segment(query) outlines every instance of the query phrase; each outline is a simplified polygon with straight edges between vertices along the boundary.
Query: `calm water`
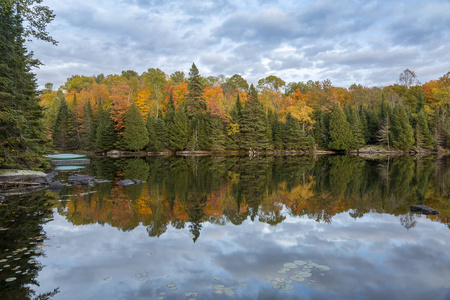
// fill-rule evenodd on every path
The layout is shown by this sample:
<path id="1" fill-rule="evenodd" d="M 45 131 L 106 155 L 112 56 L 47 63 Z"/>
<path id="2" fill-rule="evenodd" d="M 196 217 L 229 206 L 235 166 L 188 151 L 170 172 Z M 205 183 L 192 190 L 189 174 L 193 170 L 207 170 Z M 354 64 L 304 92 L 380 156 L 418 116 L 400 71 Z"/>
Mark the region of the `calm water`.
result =
<path id="1" fill-rule="evenodd" d="M 120 160 L 94 159 L 88 167 L 76 172 L 108 180 L 91 187 L 73 184 L 67 186 L 58 193 L 47 191 L 21 197 L 7 197 L 0 205 L 0 299 L 292 299 L 450 299 L 450 199 L 450 160 L 431 158 L 416 159 L 411 157 L 379 160 L 367 160 L 350 156 L 333 156 L 317 159 L 302 157 L 220 157 L 124 159 Z M 411 204 L 428 204 L 442 213 L 435 217 L 409 213 Z M 114 184 L 124 178 L 146 180 L 143 184 L 123 187 Z M 60 172 L 59 179 L 67 184 L 69 172 Z"/>

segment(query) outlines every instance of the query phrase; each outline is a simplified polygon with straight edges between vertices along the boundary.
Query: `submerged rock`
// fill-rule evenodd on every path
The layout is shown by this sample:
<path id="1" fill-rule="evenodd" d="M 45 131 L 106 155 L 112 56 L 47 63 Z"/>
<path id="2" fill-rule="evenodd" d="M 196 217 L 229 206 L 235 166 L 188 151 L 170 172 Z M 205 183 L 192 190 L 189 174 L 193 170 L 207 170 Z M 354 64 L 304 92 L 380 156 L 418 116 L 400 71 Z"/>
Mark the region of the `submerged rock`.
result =
<path id="1" fill-rule="evenodd" d="M 90 181 L 94 179 L 94 178 L 88 175 L 84 175 L 77 174 L 69 176 L 67 180 L 72 181 L 79 181 L 77 182 L 84 181 Z"/>
<path id="2" fill-rule="evenodd" d="M 436 215 L 440 212 L 428 206 L 422 205 L 413 205 L 410 207 L 410 211 L 413 212 L 417 212 L 428 215 Z"/>
<path id="3" fill-rule="evenodd" d="M 118 185 L 124 185 L 122 186 L 137 184 L 138 184 L 146 182 L 141 180 L 135 179 L 124 179 L 126 180 L 122 180 L 116 183 Z"/>

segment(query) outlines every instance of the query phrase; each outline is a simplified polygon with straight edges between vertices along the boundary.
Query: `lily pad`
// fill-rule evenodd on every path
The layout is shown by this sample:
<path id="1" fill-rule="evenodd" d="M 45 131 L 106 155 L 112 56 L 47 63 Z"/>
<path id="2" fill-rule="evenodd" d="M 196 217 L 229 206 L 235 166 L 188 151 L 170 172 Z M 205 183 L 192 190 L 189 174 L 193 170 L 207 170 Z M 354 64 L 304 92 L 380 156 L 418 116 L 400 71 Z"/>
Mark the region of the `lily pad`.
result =
<path id="1" fill-rule="evenodd" d="M 323 265 L 319 265 L 317 266 L 316 267 L 316 268 L 322 271 L 327 271 L 331 269 L 327 266 Z"/>
<path id="2" fill-rule="evenodd" d="M 219 276 L 214 276 L 213 279 L 215 280 L 219 280 L 222 278 Z"/>
<path id="3" fill-rule="evenodd" d="M 284 267 L 280 269 L 279 268 L 278 273 L 282 274 L 286 273 L 290 271 L 290 269 L 286 267 Z"/>
<path id="4" fill-rule="evenodd" d="M 295 263 L 295 264 L 299 266 L 302 266 L 307 264 L 307 262 L 306 261 L 298 260 L 297 260 L 293 262 Z"/>
<path id="5" fill-rule="evenodd" d="M 11 282 L 16 280 L 16 278 L 14 277 L 10 277 L 4 280 L 7 282 Z"/>
<path id="6" fill-rule="evenodd" d="M 185 295 L 187 297 L 196 297 L 198 296 L 198 292 L 196 291 L 192 292 L 186 292 Z"/>
<path id="7" fill-rule="evenodd" d="M 108 281 L 112 279 L 112 278 L 113 277 L 109 276 L 102 279 L 105 281 Z"/>
<path id="8" fill-rule="evenodd" d="M 312 275 L 311 273 L 307 272 L 299 271 L 297 275 L 301 276 L 305 278 L 311 277 Z"/>
<path id="9" fill-rule="evenodd" d="M 302 275 L 297 274 L 297 275 L 290 276 L 290 279 L 296 281 L 300 281 L 298 282 L 303 281 L 305 280 L 304 277 L 300 276 Z"/>
<path id="10" fill-rule="evenodd" d="M 291 269 L 297 268 L 298 267 L 297 264 L 293 263 L 286 263 L 285 262 L 284 267 Z"/>
<path id="11" fill-rule="evenodd" d="M 227 296 L 234 296 L 235 294 L 235 292 L 230 288 L 225 288 L 224 290 L 224 294 Z"/>
<path id="12" fill-rule="evenodd" d="M 214 290 L 222 290 L 226 287 L 223 285 L 215 285 L 214 288 Z"/>
<path id="13" fill-rule="evenodd" d="M 280 289 L 285 291 L 289 290 L 294 289 L 294 286 L 290 285 L 286 285 Z"/>
<path id="14" fill-rule="evenodd" d="M 241 285 L 240 286 L 244 287 L 248 287 L 248 283 L 244 282 L 243 282 L 239 284 Z"/>
<path id="15" fill-rule="evenodd" d="M 0 263 L 2 263 L 7 261 L 7 259 L 2 259 L 1 261 L 0 259 Z"/>

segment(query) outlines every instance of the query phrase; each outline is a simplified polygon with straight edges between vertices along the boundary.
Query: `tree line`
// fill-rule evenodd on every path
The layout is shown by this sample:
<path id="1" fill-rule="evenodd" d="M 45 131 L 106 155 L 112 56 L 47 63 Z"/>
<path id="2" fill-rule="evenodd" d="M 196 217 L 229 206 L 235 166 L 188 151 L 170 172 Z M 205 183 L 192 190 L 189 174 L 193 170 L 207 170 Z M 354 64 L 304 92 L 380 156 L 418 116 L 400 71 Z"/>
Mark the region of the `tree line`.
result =
<path id="1" fill-rule="evenodd" d="M 450 122 L 446 112 L 450 102 L 450 71 L 438 79 L 421 84 L 417 81 L 415 73 L 407 68 L 402 72 L 397 83 L 386 87 L 365 87 L 354 84 L 348 88 L 334 87 L 330 80 L 287 83 L 280 78 L 272 76 L 260 79 L 256 87 L 237 74 L 227 78 L 223 75 L 206 77 L 201 76 L 194 63 L 187 78 L 181 71 L 168 75 L 159 69 L 152 68 L 140 75 L 134 71 L 123 71 L 121 75 L 73 76 L 56 92 L 51 84 L 47 84 L 41 96 L 41 104 L 45 109 L 45 122 L 55 147 L 62 150 L 81 149 L 95 151 L 107 151 L 112 149 L 158 151 L 192 151 L 203 150 L 214 151 L 233 150 L 256 151 L 305 151 L 316 149 L 342 151 L 357 150 L 369 145 L 379 145 L 388 150 L 440 151 L 450 146 Z"/>

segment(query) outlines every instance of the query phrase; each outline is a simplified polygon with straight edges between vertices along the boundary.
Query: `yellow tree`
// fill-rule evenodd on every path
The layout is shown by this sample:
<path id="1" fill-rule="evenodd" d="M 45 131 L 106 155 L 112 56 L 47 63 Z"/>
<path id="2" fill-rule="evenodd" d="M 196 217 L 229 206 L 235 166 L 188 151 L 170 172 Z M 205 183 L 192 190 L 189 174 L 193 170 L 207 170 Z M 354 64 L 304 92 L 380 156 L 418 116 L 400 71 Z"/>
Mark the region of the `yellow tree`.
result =
<path id="1" fill-rule="evenodd" d="M 301 93 L 300 89 L 296 89 L 292 94 L 285 98 L 285 102 L 289 104 L 280 114 L 282 119 L 284 120 L 286 115 L 290 113 L 292 117 L 299 121 L 302 125 L 302 131 L 305 132 L 305 129 L 312 129 L 312 127 L 315 122 L 312 118 L 313 108 L 307 104 L 308 98 L 306 94 Z"/>

